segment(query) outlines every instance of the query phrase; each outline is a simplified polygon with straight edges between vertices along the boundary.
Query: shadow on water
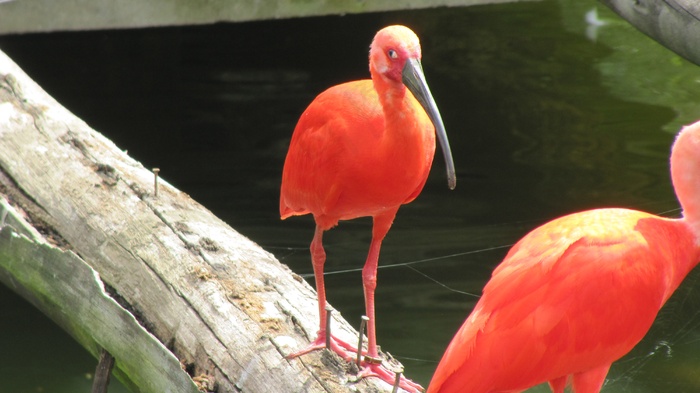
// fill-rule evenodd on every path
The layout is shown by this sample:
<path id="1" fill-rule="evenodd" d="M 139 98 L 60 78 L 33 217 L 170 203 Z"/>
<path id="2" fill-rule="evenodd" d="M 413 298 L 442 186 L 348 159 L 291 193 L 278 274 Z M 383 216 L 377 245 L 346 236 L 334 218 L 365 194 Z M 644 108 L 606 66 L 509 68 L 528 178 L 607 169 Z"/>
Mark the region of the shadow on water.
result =
<path id="1" fill-rule="evenodd" d="M 459 291 L 477 294 L 510 245 L 532 228 L 556 216 L 592 207 L 623 206 L 674 216 L 678 208 L 668 176 L 668 151 L 679 124 L 691 122 L 699 107 L 688 81 L 700 81 L 700 71 L 649 40 L 605 10 L 599 12 L 609 23 L 598 31 L 595 40 L 586 37 L 584 13 L 597 4 L 562 0 L 473 7 L 190 27 L 0 37 L 0 46 L 53 96 L 148 167 L 161 167 L 162 177 L 186 192 L 312 282 L 308 248 L 314 225 L 308 216 L 280 222 L 277 209 L 281 169 L 288 142 L 298 116 L 317 93 L 334 83 L 367 77 L 367 47 L 375 31 L 389 23 L 410 25 L 422 38 L 425 73 L 445 120 L 458 168 L 458 189 L 448 191 L 440 156 L 421 197 L 401 209 L 383 247 L 377 299 L 379 344 L 403 361 L 409 375 L 426 385 L 448 341 L 477 299 Z M 692 274 L 661 313 L 650 334 L 632 353 L 613 367 L 605 392 L 697 391 L 700 387 L 698 348 L 700 294 L 692 289 L 699 276 Z M 93 370 L 93 361 L 59 332 L 40 323 L 25 327 L 21 345 L 14 342 L 16 320 L 1 318 L 0 330 L 11 353 L 0 360 L 0 378 L 23 392 L 53 383 L 45 392 L 74 392 L 71 380 Z M 363 313 L 360 271 L 370 239 L 370 220 L 362 219 L 343 223 L 324 238 L 328 253 L 327 272 L 352 271 L 327 275 L 329 301 L 353 322 Z M 65 371 L 32 352 L 45 336 L 58 337 L 68 363 L 81 364 L 80 371 Z M 1 304 L 13 315 L 25 312 L 26 304 L 15 299 Z M 37 382 L 36 368 L 51 369 L 45 382 Z"/>

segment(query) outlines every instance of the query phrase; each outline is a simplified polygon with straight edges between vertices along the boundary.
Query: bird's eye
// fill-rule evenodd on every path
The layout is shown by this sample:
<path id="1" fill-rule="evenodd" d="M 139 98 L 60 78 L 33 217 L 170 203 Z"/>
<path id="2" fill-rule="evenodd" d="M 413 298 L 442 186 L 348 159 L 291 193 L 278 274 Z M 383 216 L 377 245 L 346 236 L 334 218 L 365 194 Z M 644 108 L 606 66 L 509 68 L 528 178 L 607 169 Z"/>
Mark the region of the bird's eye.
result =
<path id="1" fill-rule="evenodd" d="M 387 54 L 390 58 L 395 59 L 399 56 L 398 55 L 396 51 L 392 49 L 389 49 L 387 52 Z"/>

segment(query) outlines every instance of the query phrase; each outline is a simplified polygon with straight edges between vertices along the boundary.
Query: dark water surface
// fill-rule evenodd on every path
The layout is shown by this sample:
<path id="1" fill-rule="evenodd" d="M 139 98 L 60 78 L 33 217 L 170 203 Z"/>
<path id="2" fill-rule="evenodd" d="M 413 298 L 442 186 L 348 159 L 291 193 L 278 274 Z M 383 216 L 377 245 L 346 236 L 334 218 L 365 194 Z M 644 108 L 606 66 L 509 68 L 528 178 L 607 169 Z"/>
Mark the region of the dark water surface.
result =
<path id="1" fill-rule="evenodd" d="M 603 8 L 598 11 L 607 24 L 596 31 L 586 26 L 584 14 L 598 5 L 591 1 L 560 0 L 488 6 L 146 30 L 63 33 L 0 37 L 0 47 L 60 102 L 147 166 L 161 168 L 162 177 L 190 195 L 312 282 L 308 247 L 314 227 L 309 217 L 278 220 L 279 181 L 286 148 L 298 116 L 315 95 L 332 84 L 367 77 L 367 50 L 373 34 L 386 24 L 401 23 L 412 27 L 422 39 L 425 72 L 447 127 L 458 172 L 458 189 L 448 191 L 440 152 L 422 196 L 401 209 L 383 247 L 377 292 L 378 342 L 405 364 L 408 375 L 426 385 L 447 343 L 477 300 L 464 292 L 478 294 L 509 245 L 541 223 L 567 213 L 595 207 L 625 206 L 673 217 L 679 214 L 668 173 L 668 153 L 676 130 L 700 117 L 699 69 L 662 48 Z M 0 288 L 0 392 L 88 392 L 95 361 L 67 336 L 6 288 Z M 700 392 L 700 290 L 695 289 L 699 275 L 692 273 L 662 312 L 647 338 L 612 368 L 604 392 Z M 362 219 L 343 223 L 323 237 L 328 254 L 327 275 L 328 299 L 349 321 L 358 321 L 364 310 L 360 272 L 371 237 L 371 220 Z"/>

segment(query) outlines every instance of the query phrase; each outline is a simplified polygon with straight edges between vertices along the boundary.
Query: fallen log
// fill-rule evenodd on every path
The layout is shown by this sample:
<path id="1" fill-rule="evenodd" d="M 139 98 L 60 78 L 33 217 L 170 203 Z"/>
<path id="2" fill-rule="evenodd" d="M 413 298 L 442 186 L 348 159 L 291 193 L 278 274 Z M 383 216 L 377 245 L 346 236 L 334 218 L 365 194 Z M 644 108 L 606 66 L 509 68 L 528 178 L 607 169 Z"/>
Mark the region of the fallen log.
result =
<path id="1" fill-rule="evenodd" d="M 0 51 L 0 200 L 2 216 L 0 238 L 0 281 L 31 302 L 62 327 L 96 358 L 104 350 L 115 357 L 114 374 L 134 392 L 192 392 L 196 391 L 237 392 L 313 392 L 392 391 L 390 386 L 374 378 L 355 381 L 353 367 L 327 351 L 319 351 L 291 360 L 283 356 L 306 345 L 316 332 L 318 314 L 314 289 L 271 255 L 221 221 L 206 209 L 161 178 L 155 195 L 153 174 L 52 99 Z M 334 335 L 356 343 L 358 334 L 336 311 L 333 315 Z M 394 360 L 391 368 L 401 367 Z"/>
<path id="2" fill-rule="evenodd" d="M 642 32 L 684 58 L 696 64 L 700 64 L 700 4 L 694 0 L 639 1 L 619 0 L 600 0 L 607 6 Z"/>
<path id="3" fill-rule="evenodd" d="M 195 25 L 225 22 L 235 22 L 329 15 L 338 15 L 426 8 L 468 6 L 509 2 L 514 0 L 412 0 L 390 1 L 344 1 L 308 0 L 301 2 L 294 0 L 270 0 L 263 2 L 248 1 L 208 0 L 207 6 L 193 7 L 189 0 L 158 0 L 145 2 L 137 0 L 92 0 L 90 7 L 86 7 L 83 0 L 64 0 L 60 2 L 45 2 L 39 6 L 31 2 L 18 0 L 0 0 L 0 34 L 17 33 L 103 29 L 136 28 L 179 25 Z"/>

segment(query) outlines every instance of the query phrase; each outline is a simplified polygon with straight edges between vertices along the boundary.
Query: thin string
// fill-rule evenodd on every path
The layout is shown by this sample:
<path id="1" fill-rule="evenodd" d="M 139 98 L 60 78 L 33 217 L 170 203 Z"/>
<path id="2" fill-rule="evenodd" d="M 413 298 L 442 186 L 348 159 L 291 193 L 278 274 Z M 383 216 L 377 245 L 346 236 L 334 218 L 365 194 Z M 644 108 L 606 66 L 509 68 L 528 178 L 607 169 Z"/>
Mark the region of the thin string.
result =
<path id="1" fill-rule="evenodd" d="M 473 254 L 508 248 L 509 248 L 513 245 L 502 245 L 493 247 L 475 250 L 435 257 L 406 262 L 383 265 L 378 266 L 378 269 L 384 269 L 402 267 L 439 260 L 443 260 L 456 257 Z M 324 275 L 331 275 L 362 271 L 362 267 L 357 267 L 359 268 L 346 269 L 324 272 Z M 312 278 L 314 273 L 307 273 L 305 274 L 300 274 L 301 277 L 306 278 Z"/>

